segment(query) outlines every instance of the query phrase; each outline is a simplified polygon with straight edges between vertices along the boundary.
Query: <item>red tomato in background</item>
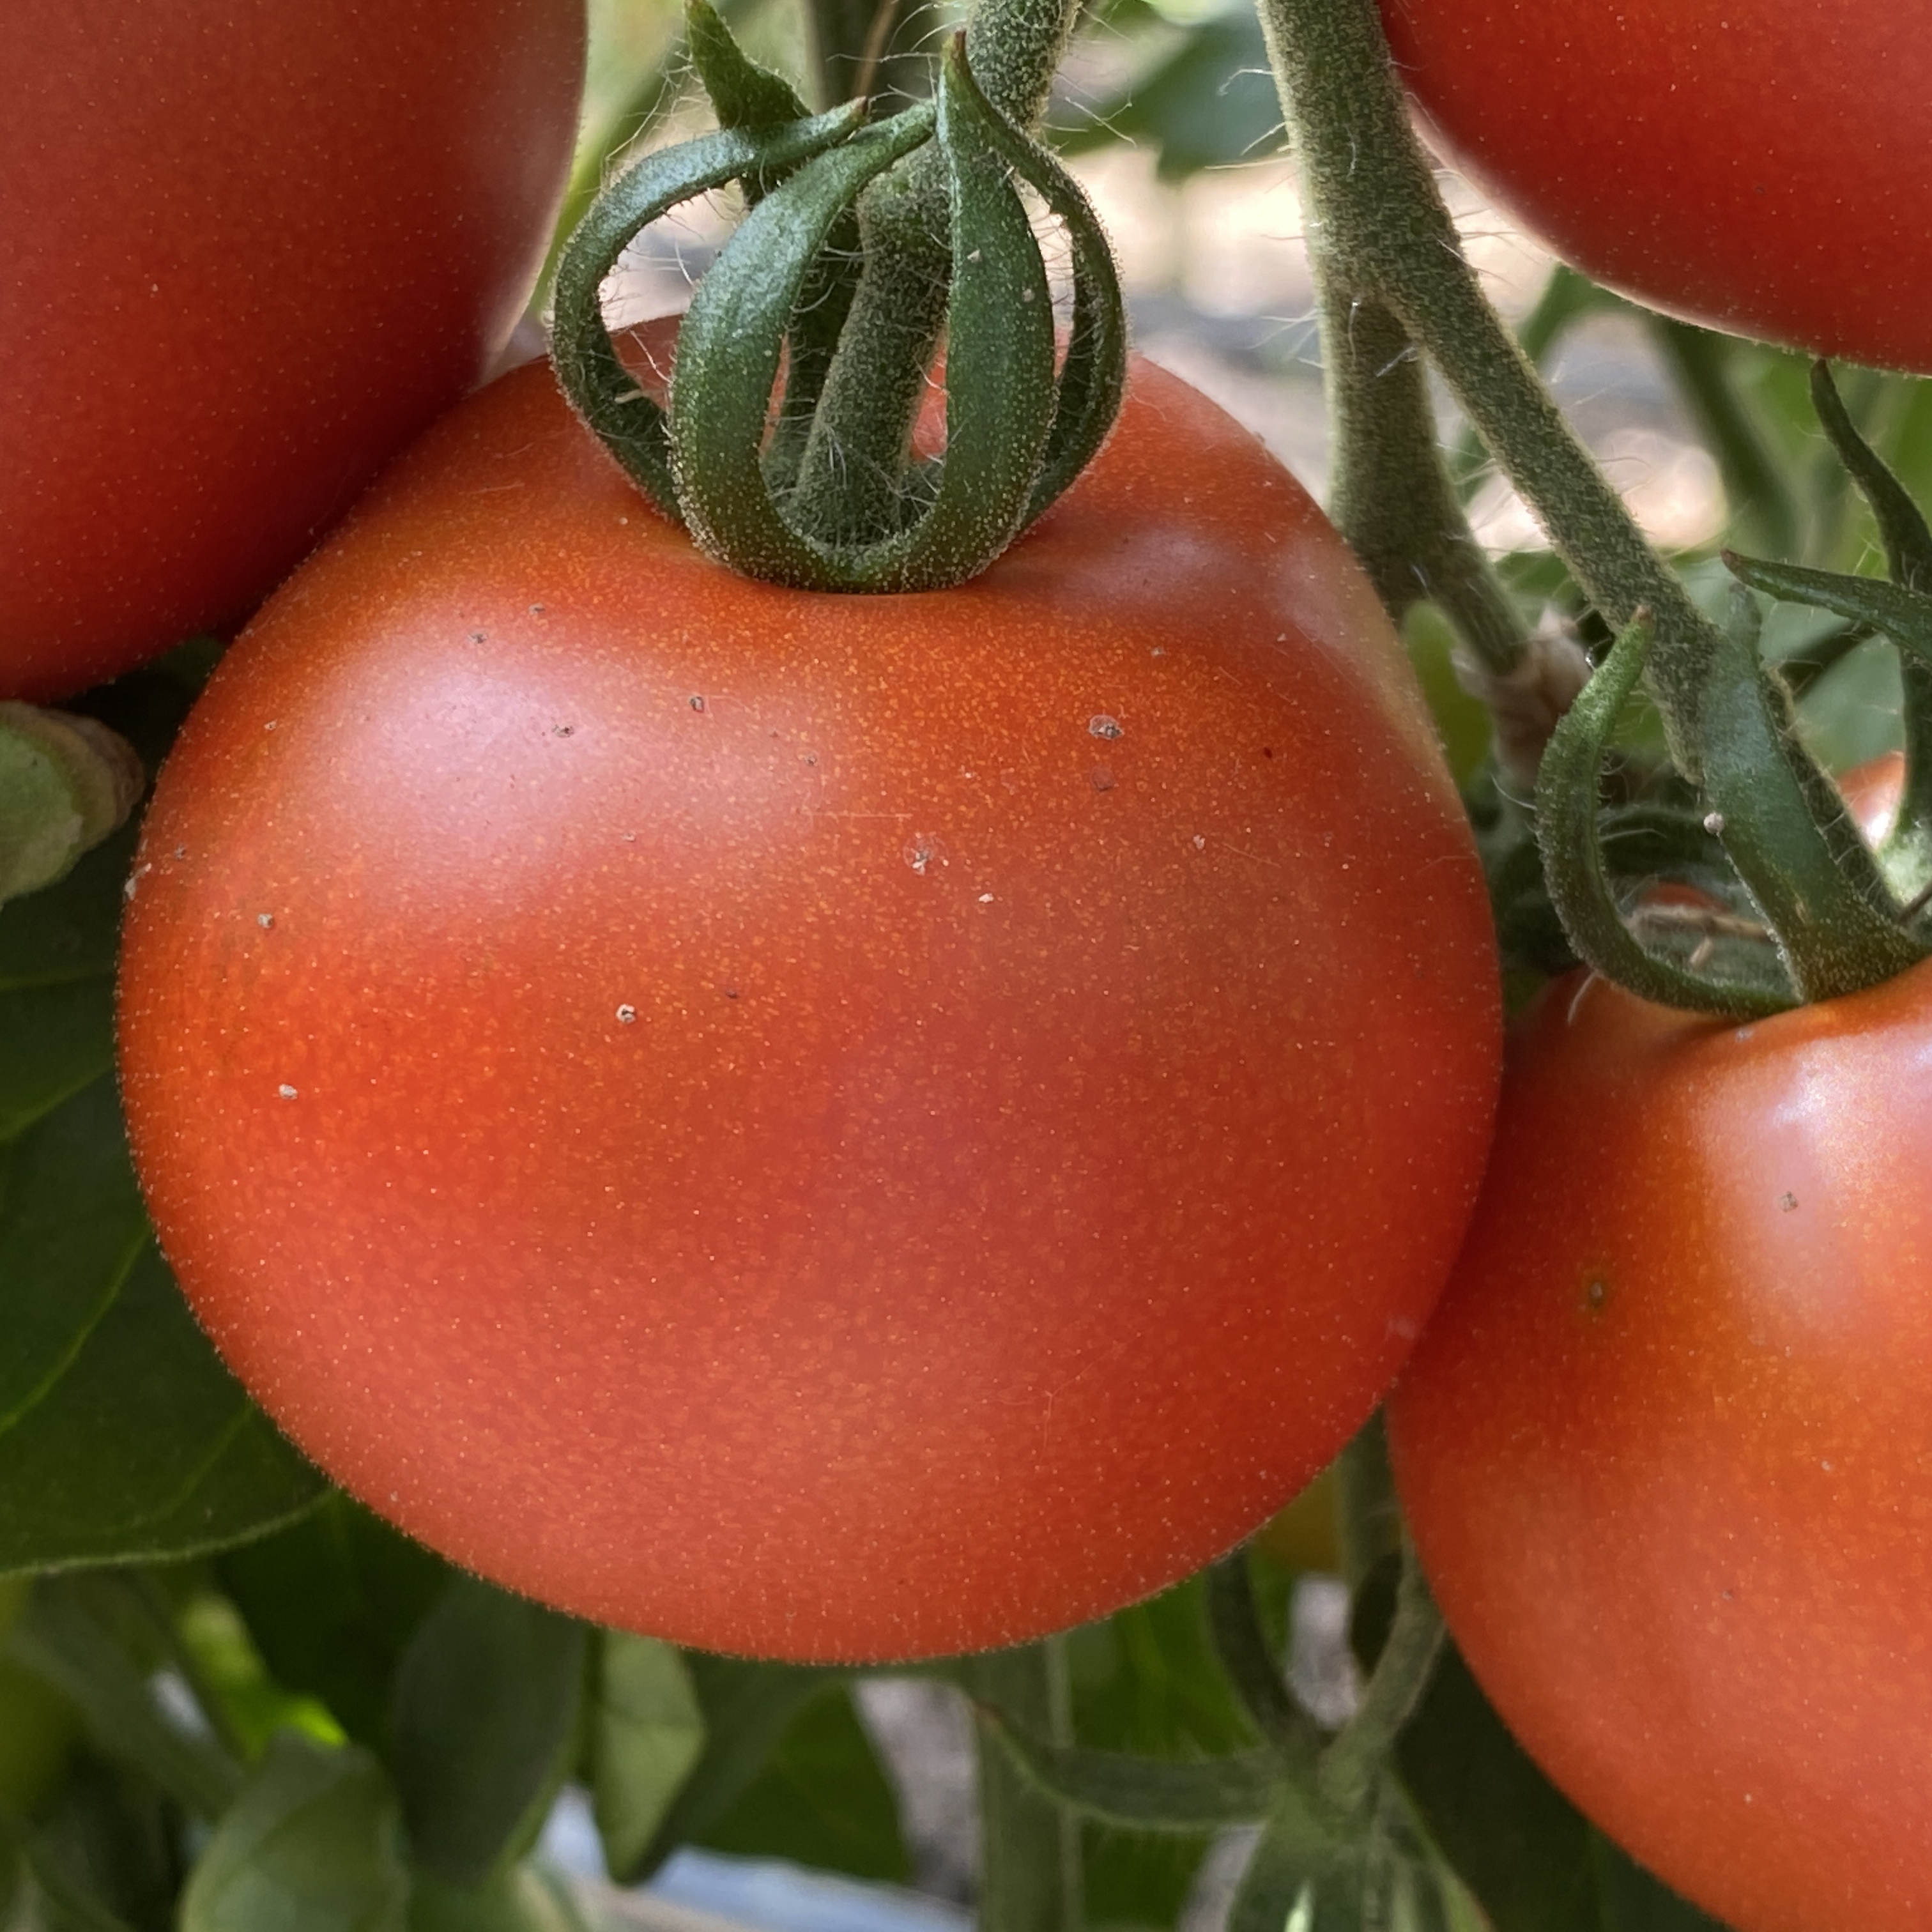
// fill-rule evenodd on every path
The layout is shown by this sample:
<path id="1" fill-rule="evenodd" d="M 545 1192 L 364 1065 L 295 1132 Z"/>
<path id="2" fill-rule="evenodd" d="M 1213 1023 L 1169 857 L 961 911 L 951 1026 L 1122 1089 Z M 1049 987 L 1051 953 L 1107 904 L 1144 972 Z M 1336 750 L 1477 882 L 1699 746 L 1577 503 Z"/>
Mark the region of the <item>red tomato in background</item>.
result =
<path id="1" fill-rule="evenodd" d="M 529 296 L 570 162 L 585 48 L 583 0 L 12 0 L 0 81 L 0 552 L 7 570 L 0 628 L 0 698 L 59 696 L 118 672 L 190 634 L 245 616 L 392 453 L 478 381 Z"/>
<path id="2" fill-rule="evenodd" d="M 1437 148 L 1567 261 L 1642 302 L 1713 327 L 1880 366 L 1932 371 L 1932 148 L 1924 118 L 1932 92 L 1932 34 L 1923 6 L 1884 0 L 1382 0 L 1391 48 Z"/>
<path id="3" fill-rule="evenodd" d="M 1925 1580 L 1932 1513 L 1932 969 L 1924 966 L 1862 994 L 1736 1027 L 1648 1004 L 1603 981 L 1574 976 L 1547 988 L 1512 1042 L 1494 1156 L 1470 1237 L 1441 1308 L 1389 1405 L 1397 1480 L 1424 1562 L 1456 1641 L 1510 1728 L 1582 1808 L 1672 1885 L 1744 1932 L 1917 1932 L 1932 1918 L 1932 1824 L 1923 1800 L 1932 1716 L 1932 1634 Z"/>
<path id="4" fill-rule="evenodd" d="M 979 580 L 943 594 L 831 598 L 742 580 L 704 559 L 632 493 L 535 365 L 508 375 L 438 425 L 268 607 L 219 670 L 161 778 L 138 862 L 120 986 L 124 1080 L 139 1164 L 167 1254 L 226 1358 L 300 1444 L 382 1514 L 483 1574 L 588 1616 L 716 1648 L 820 1659 L 910 1658 L 1027 1640 L 1150 1592 L 1232 1545 L 1310 1478 L 1366 1414 L 1413 1342 L 1460 1241 L 1488 1142 L 1501 1030 L 1486 902 L 1464 821 L 1398 645 L 1340 538 L 1258 442 L 1181 382 L 1145 365 L 1107 451 L 1063 504 Z"/>

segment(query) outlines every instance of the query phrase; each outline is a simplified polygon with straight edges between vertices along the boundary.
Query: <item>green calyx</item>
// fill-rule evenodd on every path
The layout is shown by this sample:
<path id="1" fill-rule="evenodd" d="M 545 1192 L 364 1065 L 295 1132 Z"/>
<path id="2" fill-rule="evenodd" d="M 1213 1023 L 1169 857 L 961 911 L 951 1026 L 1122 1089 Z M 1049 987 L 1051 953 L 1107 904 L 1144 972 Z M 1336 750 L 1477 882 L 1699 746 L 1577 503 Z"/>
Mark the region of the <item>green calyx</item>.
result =
<path id="1" fill-rule="evenodd" d="M 688 0 L 692 53 L 722 123 L 718 132 L 647 157 L 601 196 L 564 250 L 556 283 L 552 357 L 566 396 L 640 488 L 710 554 L 746 575 L 829 592 L 944 588 L 980 572 L 1072 482 L 1105 439 L 1124 387 L 1124 312 L 1111 254 L 1090 204 L 1060 164 L 981 92 L 956 35 L 941 58 L 936 97 L 873 124 L 859 103 L 812 117 L 787 83 L 746 60 L 706 0 Z M 944 213 L 946 439 L 943 456 L 916 457 L 910 419 L 884 426 L 902 458 L 886 490 L 875 472 L 854 477 L 849 493 L 800 487 L 808 450 L 821 455 L 843 426 L 821 416 L 848 344 L 845 326 L 868 266 L 859 211 L 865 196 L 922 150 L 937 158 Z M 668 408 L 644 392 L 625 368 L 600 312 L 601 285 L 634 236 L 679 202 L 735 181 L 743 186 L 748 212 L 703 280 L 680 328 Z M 1046 268 L 1017 182 L 1031 188 L 1063 226 L 1070 244 L 1074 303 L 1064 351 L 1058 348 Z M 872 422 L 862 441 L 880 447 L 881 425 Z"/>
<path id="2" fill-rule="evenodd" d="M 1618 714 L 1643 673 L 1653 639 L 1646 615 L 1626 628 L 1551 740 L 1537 782 L 1538 838 L 1553 903 L 1580 958 L 1646 998 L 1742 1018 L 1861 991 L 1932 956 L 1932 928 L 1924 916 L 1932 880 L 1932 531 L 1910 498 L 1858 433 L 1822 363 L 1814 370 L 1813 393 L 1826 435 L 1875 514 L 1892 570 L 1889 582 L 1725 555 L 1738 584 L 1718 646 L 1696 668 L 1694 740 L 1698 784 L 1682 813 L 1687 834 L 1664 873 L 1690 890 L 1672 894 L 1622 890 L 1611 872 L 1600 811 L 1600 780 Z M 1886 636 L 1900 651 L 1904 674 L 1906 776 L 1892 830 L 1876 852 L 1866 844 L 1834 786 L 1797 734 L 1789 688 L 1760 658 L 1759 593 L 1810 605 L 1846 618 L 1854 634 Z"/>
<path id="3" fill-rule="evenodd" d="M 82 855 L 124 824 L 145 790 L 146 775 L 132 747 L 98 721 L 15 701 L 0 702 L 0 902 L 51 884 L 65 875 Z"/>

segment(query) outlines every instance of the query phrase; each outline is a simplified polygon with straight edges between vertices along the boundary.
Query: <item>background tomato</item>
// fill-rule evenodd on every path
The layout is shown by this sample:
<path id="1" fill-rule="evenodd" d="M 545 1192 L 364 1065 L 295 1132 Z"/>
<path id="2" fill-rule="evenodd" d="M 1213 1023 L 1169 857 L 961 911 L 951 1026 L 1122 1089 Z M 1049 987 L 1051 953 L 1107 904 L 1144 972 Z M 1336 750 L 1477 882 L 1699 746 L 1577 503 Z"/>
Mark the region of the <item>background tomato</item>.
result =
<path id="1" fill-rule="evenodd" d="M 1672 1884 L 1746 1932 L 1907 1932 L 1932 1916 L 1932 1830 L 1922 1799 L 1932 1695 L 1924 1570 L 1932 1534 L 1932 1204 L 1924 1181 L 1932 1154 L 1932 970 L 1922 968 L 1858 996 L 1736 1028 L 1646 1004 L 1600 980 L 1568 980 L 1550 988 L 1513 1043 L 1490 1178 L 1442 1307 L 1390 1405 L 1397 1478 L 1422 1556 L 1458 1645 L 1512 1730 L 1585 1810 Z"/>
<path id="2" fill-rule="evenodd" d="M 120 988 L 125 1089 L 140 1168 L 167 1253 L 228 1359 L 300 1443 L 373 1507 L 467 1565 L 580 1613 L 714 1647 L 826 1658 L 934 1654 L 1030 1637 L 1149 1592 L 1232 1544 L 1314 1474 L 1365 1414 L 1408 1349 L 1455 1252 L 1486 1146 L 1499 1042 L 1491 936 L 1469 838 L 1398 646 L 1336 535 L 1257 442 L 1177 380 L 1143 367 L 1120 430 L 1074 495 L 980 580 L 948 593 L 835 598 L 741 580 L 704 559 L 632 494 L 534 365 L 506 377 L 440 425 L 274 602 L 219 671 L 163 776 L 138 862 Z"/>
<path id="3" fill-rule="evenodd" d="M 1664 310 L 1726 330 L 1882 366 L 1932 371 L 1932 145 L 1924 139 L 1924 101 L 1932 95 L 1932 42 L 1922 11 L 1887 0 L 1381 0 L 1392 50 L 1438 148 L 1563 257 L 1597 278 Z"/>
<path id="4" fill-rule="evenodd" d="M 200 629 L 239 618 L 292 566 L 386 457 L 477 381 L 528 296 L 570 160 L 584 56 L 583 0 L 168 0 L 166 5 L 14 0 L 0 86 L 0 332 L 5 373 L 0 420 L 0 548 L 8 581 L 0 629 L 0 697 L 55 697 L 112 674 Z"/>

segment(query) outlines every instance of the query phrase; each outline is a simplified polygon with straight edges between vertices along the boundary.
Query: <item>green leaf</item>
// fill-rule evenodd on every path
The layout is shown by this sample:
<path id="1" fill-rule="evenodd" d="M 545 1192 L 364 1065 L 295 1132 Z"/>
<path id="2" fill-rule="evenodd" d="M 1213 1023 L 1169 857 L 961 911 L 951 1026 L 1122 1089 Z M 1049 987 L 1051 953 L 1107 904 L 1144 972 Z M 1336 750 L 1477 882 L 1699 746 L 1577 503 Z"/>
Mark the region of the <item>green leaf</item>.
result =
<path id="1" fill-rule="evenodd" d="M 1157 149 L 1160 178 L 1176 182 L 1204 168 L 1233 166 L 1275 150 L 1282 139 L 1282 114 L 1257 14 L 1252 7 L 1238 4 L 1196 22 L 1120 96 L 1103 104 L 1076 130 L 1056 128 L 1061 146 L 1072 152 L 1118 138 Z"/>
<path id="2" fill-rule="evenodd" d="M 178 1558 L 211 1550 L 292 1519 L 323 1492 L 323 1479 L 278 1436 L 212 1353 L 152 1244 L 128 1162 L 111 1082 L 91 1084 L 0 1150 L 0 1574 L 95 1563 Z"/>
<path id="3" fill-rule="evenodd" d="M 591 1928 L 562 1880 L 528 1864 L 515 1867 L 478 1888 L 458 1888 L 427 1876 L 418 1878 L 409 1910 L 409 1932 L 591 1932 Z"/>
<path id="4" fill-rule="evenodd" d="M 150 1676 L 154 1660 L 128 1640 L 116 1579 L 84 1576 L 43 1581 L 6 1640 L 5 1654 L 60 1694 L 77 1710 L 94 1749 L 150 1778 L 190 1812 L 212 1819 L 226 1810 L 239 1784 L 239 1768 L 211 1740 L 184 1732 L 165 1718 L 152 1694 Z"/>
<path id="5" fill-rule="evenodd" d="M 705 1720 L 683 1658 L 675 1646 L 654 1639 L 610 1631 L 601 1638 L 590 1719 L 591 1772 L 597 1828 L 611 1870 L 628 1871 L 640 1862 L 705 1748 Z"/>
<path id="6" fill-rule="evenodd" d="M 396 1676 L 392 1719 L 393 1766 L 415 1853 L 428 1871 L 454 1886 L 478 1886 L 522 1856 L 534 1841 L 558 1790 L 575 1761 L 583 1710 L 589 1628 L 581 1623 L 472 1578 L 454 1580 L 418 1629 Z"/>
<path id="7" fill-rule="evenodd" d="M 454 1574 L 442 1560 L 339 1492 L 300 1520 L 269 1537 L 230 1551 L 218 1560 L 218 1573 L 275 1680 L 286 1688 L 319 1698 L 352 1738 L 373 1749 L 386 1749 L 392 1679 L 410 1640 Z"/>
<path id="8" fill-rule="evenodd" d="M 80 1889 L 137 1932 L 173 1932 L 183 1864 L 179 1811 L 148 1778 L 97 1757 L 82 1754 L 52 1799 L 36 1810 L 32 1852 L 45 1891 L 50 1887 Z M 72 1932 L 71 1922 L 55 1919 L 50 1932 Z"/>
<path id="9" fill-rule="evenodd" d="M 1590 1849 L 1597 1879 L 1602 1932 L 1727 1932 L 1727 1928 L 1686 1901 L 1631 1858 L 1604 1834 L 1592 1829 Z"/>
<path id="10" fill-rule="evenodd" d="M 879 1881 L 903 1882 L 910 1876 L 910 1862 L 901 1835 L 896 1799 L 856 1713 L 848 1687 L 835 1681 L 826 1683 L 789 1724 L 758 1775 L 726 1813 L 694 1835 L 694 1843 L 741 1856 L 772 1858 Z"/>
<path id="11" fill-rule="evenodd" d="M 181 1903 L 180 1932 L 406 1932 L 410 1883 L 400 1851 L 400 1820 L 394 1792 L 376 1761 L 355 1746 L 330 1750 L 291 1732 L 277 1736 L 238 1801 L 218 1826 L 190 1877 Z"/>
<path id="12" fill-rule="evenodd" d="M 725 1815 L 756 1780 L 781 1738 L 806 1703 L 836 1678 L 830 1672 L 806 1666 L 754 1662 L 688 1652 L 685 1659 L 703 1712 L 706 1736 L 703 1754 L 671 1804 L 651 1843 L 634 1862 L 620 1862 L 604 1847 L 612 1874 L 622 1884 L 646 1879 L 682 1843 L 694 1840 Z"/>

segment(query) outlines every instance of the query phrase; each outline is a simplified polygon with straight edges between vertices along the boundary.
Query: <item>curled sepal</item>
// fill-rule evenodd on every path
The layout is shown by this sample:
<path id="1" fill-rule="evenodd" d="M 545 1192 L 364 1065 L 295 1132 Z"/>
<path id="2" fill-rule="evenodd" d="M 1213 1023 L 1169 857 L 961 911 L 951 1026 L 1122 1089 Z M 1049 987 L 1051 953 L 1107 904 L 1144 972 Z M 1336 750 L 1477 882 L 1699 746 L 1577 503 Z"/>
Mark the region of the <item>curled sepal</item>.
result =
<path id="1" fill-rule="evenodd" d="M 844 141 L 863 118 L 862 104 L 850 104 L 832 112 L 770 129 L 724 129 L 646 156 L 602 194 L 572 236 L 560 257 L 554 290 L 551 356 L 559 382 L 570 403 L 640 489 L 673 520 L 682 520 L 674 484 L 664 411 L 625 370 L 602 317 L 601 286 L 632 239 L 648 224 L 680 203 L 737 180 L 772 180 Z"/>
<path id="2" fill-rule="evenodd" d="M 1054 423 L 1054 328 L 1046 270 L 999 137 L 1004 128 L 974 85 L 956 40 L 943 61 L 935 112 L 922 104 L 804 167 L 752 212 L 698 290 L 680 336 L 671 389 L 670 438 L 679 500 L 695 539 L 734 568 L 768 580 L 821 590 L 915 590 L 958 583 L 980 571 L 1010 542 L 1026 516 Z M 946 448 L 930 504 L 908 526 L 866 542 L 836 544 L 787 520 L 770 487 L 762 458 L 769 400 L 784 332 L 834 220 L 868 182 L 926 136 L 927 116 L 946 170 L 952 268 L 948 307 Z"/>
<path id="3" fill-rule="evenodd" d="M 693 67 L 723 129 L 766 132 L 809 117 L 809 109 L 788 80 L 746 56 L 711 0 L 685 0 L 686 38 Z M 752 182 L 747 182 L 748 194 L 754 192 Z"/>
<path id="4" fill-rule="evenodd" d="M 1648 950 L 1629 928 L 1612 887 L 1601 842 L 1599 812 L 1599 778 L 1616 720 L 1641 676 L 1652 635 L 1648 614 L 1640 612 L 1621 635 L 1554 730 L 1542 758 L 1535 791 L 1537 840 L 1552 901 L 1578 957 L 1606 977 L 1655 1002 L 1741 1018 L 1764 1016 L 1796 1004 L 1790 992 L 1768 986 L 1708 980 Z"/>
<path id="5" fill-rule="evenodd" d="M 1188 1762 L 1052 1744 L 1023 1732 L 990 1707 L 981 1706 L 981 1716 L 1026 1778 L 1044 1794 L 1084 1816 L 1125 1828 L 1194 1833 L 1255 1822 L 1293 1802 L 1287 1792 L 1282 1762 L 1275 1751 L 1263 1749 Z"/>
<path id="6" fill-rule="evenodd" d="M 1784 601 L 1804 604 L 1844 617 L 1884 634 L 1904 651 L 1932 662 L 1932 596 L 1876 578 L 1850 575 L 1756 559 L 1726 550 L 1723 562 L 1742 584 Z"/>
<path id="7" fill-rule="evenodd" d="M 1083 189 L 1050 151 L 997 112 L 980 94 L 964 62 L 962 44 L 955 48 L 959 86 L 969 92 L 983 136 L 1016 174 L 1039 194 L 1049 210 L 1064 224 L 1070 245 L 1073 299 L 1070 328 L 1057 386 L 1051 430 L 1022 520 L 1030 524 L 1076 479 L 1099 448 L 1118 410 L 1125 386 L 1127 351 L 1125 304 L 1112 252 L 1097 214 Z"/>
<path id="8" fill-rule="evenodd" d="M 0 702 L 0 902 L 58 882 L 83 855 L 124 824 L 146 788 L 146 772 L 131 746 L 98 721 L 15 701 Z"/>
<path id="9" fill-rule="evenodd" d="M 1742 586 L 1734 592 L 1731 618 L 1706 670 L 1700 700 L 1703 797 L 1728 857 L 1765 916 L 1800 994 L 1811 1001 L 1853 993 L 1902 971 L 1926 956 L 1927 947 L 1906 928 L 1899 907 L 1829 780 L 1796 737 L 1788 694 L 1765 669 L 1757 650 L 1760 622 L 1756 600 Z"/>
<path id="10" fill-rule="evenodd" d="M 1847 412 L 1826 363 L 1821 360 L 1813 364 L 1810 387 L 1814 406 L 1829 442 L 1874 514 L 1894 581 L 1906 588 L 1932 591 L 1932 530 L 1904 487 L 1858 432 Z"/>

